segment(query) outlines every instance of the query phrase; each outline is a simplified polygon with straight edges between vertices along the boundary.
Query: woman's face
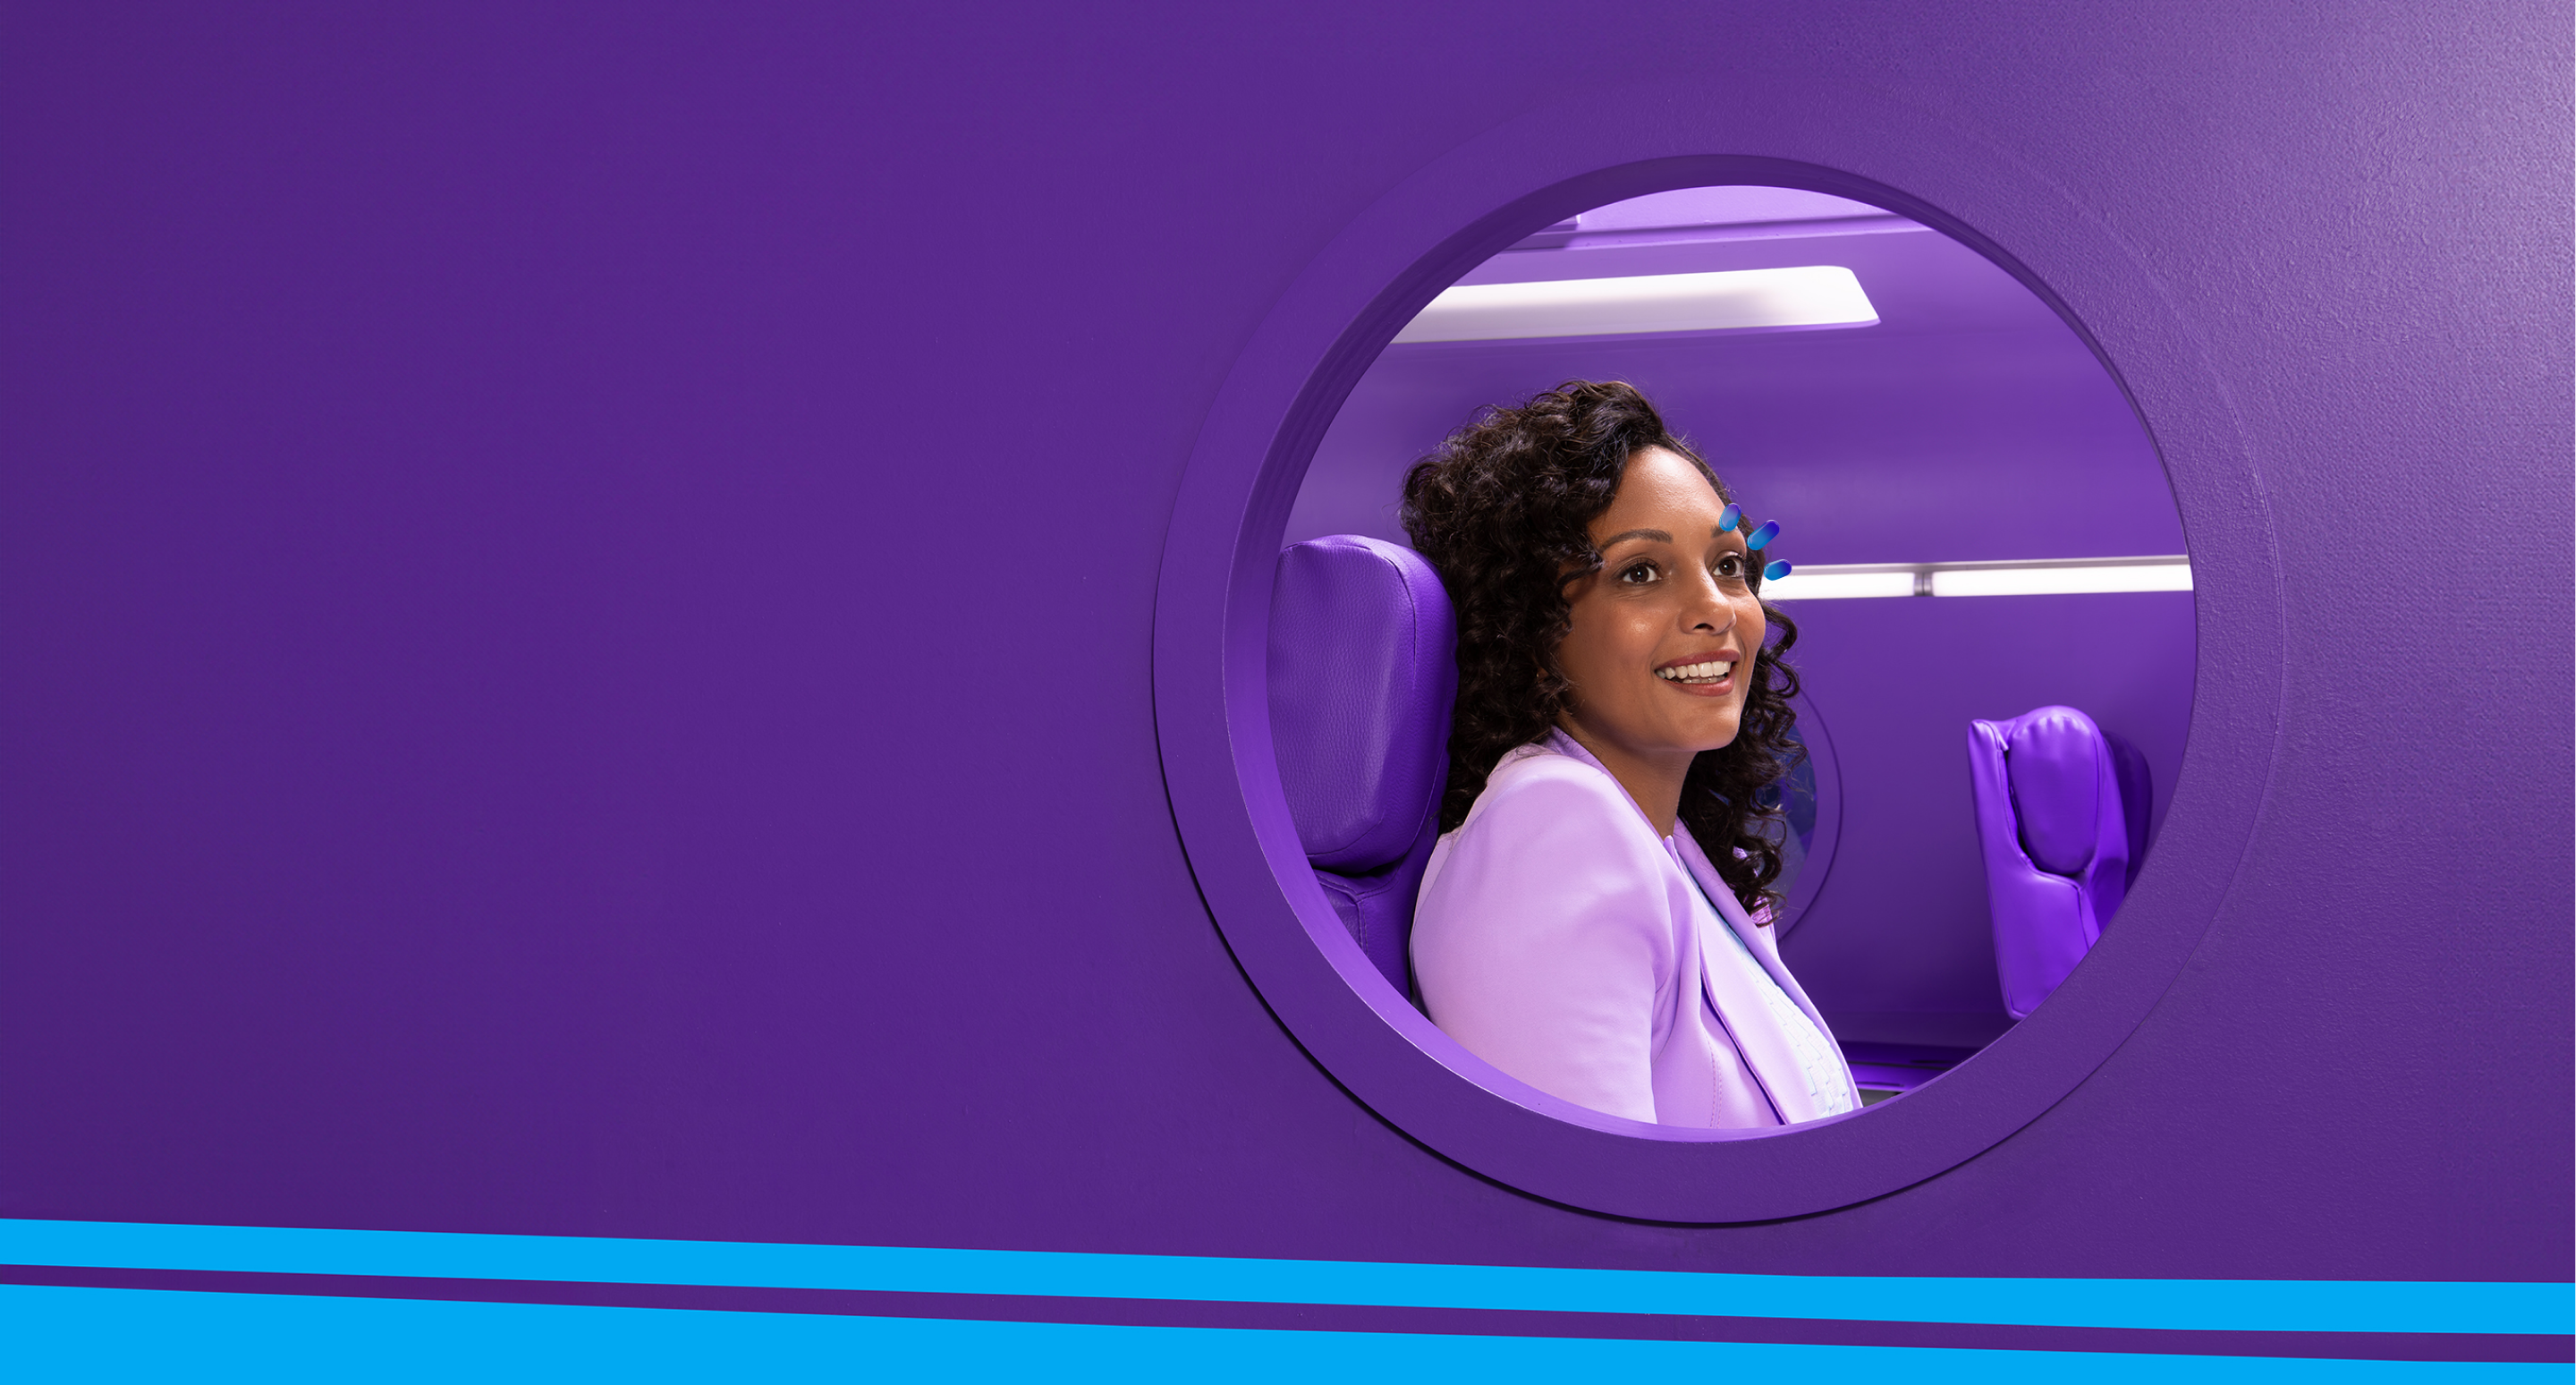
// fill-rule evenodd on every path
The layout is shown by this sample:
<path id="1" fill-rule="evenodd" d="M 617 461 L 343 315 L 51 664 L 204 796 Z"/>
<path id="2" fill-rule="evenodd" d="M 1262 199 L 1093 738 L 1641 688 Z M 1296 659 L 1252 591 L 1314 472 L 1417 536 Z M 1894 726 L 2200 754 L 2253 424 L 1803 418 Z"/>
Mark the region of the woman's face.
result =
<path id="1" fill-rule="evenodd" d="M 1669 450 L 1648 447 L 1631 456 L 1612 504 L 1588 528 L 1605 561 L 1599 571 L 1568 586 L 1572 626 L 1557 650 L 1558 669 L 1574 688 L 1567 729 L 1608 762 L 1615 754 L 1670 769 L 1700 752 L 1730 744 L 1738 732 L 1754 659 L 1767 627 L 1751 583 L 1753 561 L 1740 532 L 1719 533 L 1724 503 L 1698 468 Z"/>

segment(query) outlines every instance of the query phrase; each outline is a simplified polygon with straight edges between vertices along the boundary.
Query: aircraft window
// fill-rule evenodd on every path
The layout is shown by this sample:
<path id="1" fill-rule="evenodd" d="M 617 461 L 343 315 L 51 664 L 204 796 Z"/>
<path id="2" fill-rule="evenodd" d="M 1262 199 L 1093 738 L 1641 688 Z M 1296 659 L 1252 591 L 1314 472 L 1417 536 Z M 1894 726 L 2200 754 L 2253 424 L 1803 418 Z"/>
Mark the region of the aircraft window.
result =
<path id="1" fill-rule="evenodd" d="M 1401 564 L 1398 499 L 1407 470 L 1485 407 L 1515 405 L 1566 380 L 1631 382 L 1761 520 L 1778 520 L 1783 536 L 1767 554 L 1792 564 L 1762 595 L 1795 621 L 1802 765 L 1763 799 L 1782 806 L 1777 944 L 1872 1104 L 1920 1088 L 2004 1033 L 2045 996 L 2112 918 L 2159 828 L 2181 762 L 2196 660 L 2190 566 L 2163 465 L 2118 384 L 2059 314 L 2005 270 L 1939 231 L 1868 204 L 1799 189 L 1729 186 L 1681 189 L 1614 203 L 1544 228 L 1475 267 L 1398 332 L 1348 395 L 1307 468 L 1282 543 L 1309 546 L 1310 577 L 1282 573 L 1271 635 L 1273 718 L 1290 805 L 1330 902 L 1392 987 L 1412 990 L 1403 934 L 1430 841 L 1404 813 L 1445 764 L 1425 723 L 1321 707 L 1315 688 L 1393 688 L 1436 701 L 1445 686 L 1400 652 L 1430 628 L 1419 613 L 1327 658 L 1300 630 L 1339 618 L 1294 603 L 1418 598 L 1419 575 L 1333 576 L 1320 543 L 1356 563 Z M 2055 815 L 2077 811 L 2115 824 L 2064 847 Z M 1327 811 L 1329 772 L 1367 777 Z M 1311 766 L 1359 746 L 1376 764 Z M 1969 752 L 1976 735 L 1995 737 L 1987 761 Z"/>
<path id="2" fill-rule="evenodd" d="M 1830 873 L 1840 825 L 1840 784 L 1830 736 L 1812 699 L 1803 695 L 1795 700 L 1799 721 L 1789 734 L 1803 752 L 1784 779 L 1756 796 L 1763 807 L 1780 809 L 1780 819 L 1763 830 L 1782 851 L 1782 872 L 1772 885 L 1784 902 L 1776 924 L 1784 939 L 1802 922 Z"/>

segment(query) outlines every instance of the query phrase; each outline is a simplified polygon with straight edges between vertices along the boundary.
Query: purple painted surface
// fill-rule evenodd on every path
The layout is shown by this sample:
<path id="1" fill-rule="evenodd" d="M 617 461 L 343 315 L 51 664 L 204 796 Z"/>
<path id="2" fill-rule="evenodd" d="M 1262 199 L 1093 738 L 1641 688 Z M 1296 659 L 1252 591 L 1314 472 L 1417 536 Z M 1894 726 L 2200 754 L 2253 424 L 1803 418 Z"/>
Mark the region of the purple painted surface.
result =
<path id="1" fill-rule="evenodd" d="M 2564 1278 L 2570 1260 L 2566 9 L 2107 12 L 2001 8 L 1611 6 L 1570 30 L 1560 8 L 1505 2 L 1474 22 L 1383 6 L 1052 20 L 1013 10 L 300 9 L 16 10 L 0 65 L 0 1076 L 0 1213 L 31 1216 L 1814 1272 Z M 2033 1020 L 2108 1056 L 2069 1095 L 1970 1163 L 1863 1206 L 1771 1225 L 1686 1229 L 1586 1215 L 1466 1175 L 1373 1117 L 1289 1038 L 1227 954 L 1177 836 L 1152 699 L 1159 568 L 1185 468 L 1262 325 L 1348 228 L 1446 158 L 1510 163 L 1649 88 L 1710 113 L 1702 150 L 1791 157 L 1899 187 L 2009 248 L 2101 341 L 2155 431 L 2201 571 L 2196 721 L 2156 854 L 2094 962 Z M 1973 1065 L 1845 1128 L 1949 1109 L 2043 1061 L 2023 1028 Z M 2444 516 L 2476 544 L 2477 581 L 2436 585 L 2391 516 Z M 1577 208 L 1537 207 L 1475 256 Z M 1003 198 L 1007 219 L 924 217 Z"/>

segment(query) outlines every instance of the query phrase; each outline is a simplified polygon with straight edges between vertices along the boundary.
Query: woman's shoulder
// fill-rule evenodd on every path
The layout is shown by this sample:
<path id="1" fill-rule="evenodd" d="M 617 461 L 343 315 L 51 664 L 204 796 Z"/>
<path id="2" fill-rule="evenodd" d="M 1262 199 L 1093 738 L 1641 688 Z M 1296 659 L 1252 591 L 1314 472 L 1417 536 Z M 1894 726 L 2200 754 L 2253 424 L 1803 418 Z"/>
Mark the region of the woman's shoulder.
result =
<path id="1" fill-rule="evenodd" d="M 1616 779 L 1598 765 L 1543 741 L 1509 751 L 1497 764 L 1459 829 L 1459 833 L 1562 836 L 1570 834 L 1615 837 L 1632 846 L 1654 849 L 1654 832 Z"/>
<path id="2" fill-rule="evenodd" d="M 1605 794 L 1625 797 L 1615 778 L 1599 765 L 1560 748 L 1554 736 L 1517 747 L 1503 755 L 1488 776 L 1486 793 L 1509 792 L 1525 784 L 1562 783 L 1597 795 Z"/>
<path id="3" fill-rule="evenodd" d="M 1464 822 L 1441 840 L 1424 878 L 1414 932 L 1418 959 L 1464 937 L 1586 938 L 1585 950 L 1617 946 L 1615 938 L 1635 934 L 1658 969 L 1666 966 L 1673 946 L 1672 863 L 1653 829 L 1614 778 L 1588 758 L 1541 745 L 1514 750 L 1498 763 Z"/>

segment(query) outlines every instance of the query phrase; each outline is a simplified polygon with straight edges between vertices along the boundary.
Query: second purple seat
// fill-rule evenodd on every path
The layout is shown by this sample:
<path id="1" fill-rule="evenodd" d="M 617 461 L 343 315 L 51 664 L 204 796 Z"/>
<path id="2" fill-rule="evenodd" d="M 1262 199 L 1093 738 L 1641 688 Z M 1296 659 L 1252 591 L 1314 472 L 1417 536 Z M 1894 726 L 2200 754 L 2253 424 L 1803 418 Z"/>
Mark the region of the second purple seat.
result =
<path id="1" fill-rule="evenodd" d="M 2074 707 L 2048 705 L 2007 721 L 1972 720 L 1969 733 L 1971 784 L 1989 899 L 1998 974 L 2006 1009 L 2016 1019 L 2026 1017 L 2064 980 L 2095 942 L 2120 905 L 2144 850 L 2148 789 L 2144 760 Z"/>

